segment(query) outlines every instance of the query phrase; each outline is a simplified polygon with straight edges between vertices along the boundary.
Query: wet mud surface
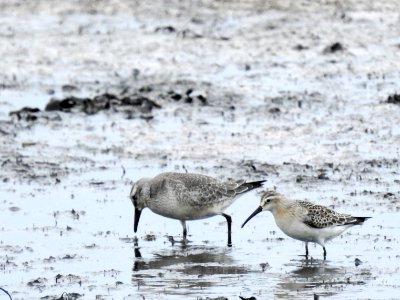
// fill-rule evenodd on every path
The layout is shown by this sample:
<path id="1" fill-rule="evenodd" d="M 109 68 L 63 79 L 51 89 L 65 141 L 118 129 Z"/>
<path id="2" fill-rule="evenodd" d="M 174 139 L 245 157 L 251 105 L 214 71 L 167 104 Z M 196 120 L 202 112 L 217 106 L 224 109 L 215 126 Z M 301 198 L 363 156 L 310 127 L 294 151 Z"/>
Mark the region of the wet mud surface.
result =
<path id="1" fill-rule="evenodd" d="M 157 2 L 101 1 L 65 1 L 55 4 L 47 0 L 27 1 L 0 1 L 0 55 L 7 58 L 0 61 L 0 277 L 1 286 L 15 299 L 236 299 L 244 298 L 276 299 L 395 299 L 399 290 L 400 182 L 400 107 L 399 103 L 400 65 L 399 13 L 397 1 L 299 1 L 241 1 Z M 257 191 L 245 195 L 226 210 L 233 218 L 232 233 L 233 247 L 226 247 L 226 222 L 221 216 L 189 223 L 189 243 L 182 243 L 180 222 L 158 216 L 147 210 L 143 212 L 137 236 L 133 235 L 133 207 L 128 196 L 132 182 L 139 178 L 170 170 L 197 172 L 221 178 L 267 179 L 266 187 L 274 188 L 291 198 L 304 199 L 330 206 L 338 211 L 373 217 L 327 244 L 327 260 L 323 261 L 320 246 L 310 247 L 312 260 L 304 260 L 304 244 L 289 238 L 279 231 L 270 213 L 262 213 L 241 230 L 240 225 L 259 204 Z M 10 298 L 0 290 L 0 300 Z"/>

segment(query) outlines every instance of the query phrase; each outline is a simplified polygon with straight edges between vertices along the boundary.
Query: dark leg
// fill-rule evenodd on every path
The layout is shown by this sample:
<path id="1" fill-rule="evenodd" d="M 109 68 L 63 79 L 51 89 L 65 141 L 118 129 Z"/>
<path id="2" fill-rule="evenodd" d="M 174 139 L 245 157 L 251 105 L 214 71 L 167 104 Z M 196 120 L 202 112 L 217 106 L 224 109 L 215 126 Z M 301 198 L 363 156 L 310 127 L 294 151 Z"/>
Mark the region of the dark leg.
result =
<path id="1" fill-rule="evenodd" d="M 224 216 L 226 218 L 228 230 L 228 247 L 231 247 L 232 245 L 231 232 L 231 228 L 232 220 L 231 216 L 228 215 L 223 213 L 222 216 Z"/>
<path id="2" fill-rule="evenodd" d="M 181 220 L 181 222 L 183 229 L 183 239 L 186 240 L 187 234 L 187 232 L 186 221 Z"/>
<path id="3" fill-rule="evenodd" d="M 138 241 L 136 238 L 134 241 L 134 250 L 135 258 L 142 258 L 140 250 L 139 251 Z"/>
<path id="4" fill-rule="evenodd" d="M 134 250 L 135 258 L 142 258 L 141 252 L 140 252 L 139 248 L 135 248 Z"/>
<path id="5" fill-rule="evenodd" d="M 137 208 L 135 208 L 134 221 L 134 233 L 136 233 L 138 228 L 139 221 L 142 211 Z"/>
<path id="6" fill-rule="evenodd" d="M 305 255 L 307 260 L 308 258 L 309 253 L 308 246 L 308 242 L 304 243 L 307 244 L 305 246 L 306 254 Z"/>
<path id="7" fill-rule="evenodd" d="M 327 254 L 326 249 L 324 246 L 323 249 L 324 260 L 326 260 L 326 256 Z"/>

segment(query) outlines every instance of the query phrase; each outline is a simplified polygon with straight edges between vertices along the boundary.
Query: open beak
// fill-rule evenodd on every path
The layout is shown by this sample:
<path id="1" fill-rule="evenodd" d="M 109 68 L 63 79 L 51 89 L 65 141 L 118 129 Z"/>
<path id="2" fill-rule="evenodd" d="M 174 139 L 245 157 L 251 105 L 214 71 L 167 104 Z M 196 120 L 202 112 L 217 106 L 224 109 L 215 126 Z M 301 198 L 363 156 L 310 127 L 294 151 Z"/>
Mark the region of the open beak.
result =
<path id="1" fill-rule="evenodd" d="M 134 231 L 136 234 L 138 226 L 141 213 L 142 213 L 142 210 L 140 210 L 137 208 L 135 208 L 134 221 Z"/>
<path id="2" fill-rule="evenodd" d="M 248 221 L 261 212 L 263 211 L 261 210 L 263 210 L 261 206 L 259 206 L 246 220 L 242 225 L 241 228 L 243 228 Z"/>

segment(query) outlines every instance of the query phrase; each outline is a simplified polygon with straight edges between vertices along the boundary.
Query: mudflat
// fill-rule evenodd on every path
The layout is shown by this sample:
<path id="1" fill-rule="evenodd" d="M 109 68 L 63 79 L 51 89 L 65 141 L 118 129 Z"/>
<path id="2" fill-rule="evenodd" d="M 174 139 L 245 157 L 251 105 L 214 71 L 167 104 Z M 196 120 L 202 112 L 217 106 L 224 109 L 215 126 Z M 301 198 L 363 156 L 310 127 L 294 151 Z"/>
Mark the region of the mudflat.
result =
<path id="1" fill-rule="evenodd" d="M 384 299 L 396 298 L 400 280 L 398 261 L 400 228 L 399 222 L 400 68 L 399 10 L 397 1 L 63 1 L 37 0 L 33 1 L 0 1 L 0 253 L 0 286 L 14 299 L 205 299 L 275 298 Z M 188 223 L 188 243 L 183 243 L 180 223 L 144 210 L 137 236 L 133 232 L 133 208 L 129 195 L 132 183 L 142 177 L 155 175 L 163 171 L 196 172 L 223 179 L 267 180 L 265 188 L 275 189 L 293 199 L 305 199 L 331 207 L 340 212 L 372 218 L 327 244 L 328 259 L 324 261 L 319 247 L 309 246 L 311 260 L 304 259 L 304 245 L 280 233 L 270 213 L 260 214 L 241 230 L 240 225 L 259 204 L 259 195 L 254 191 L 238 199 L 226 212 L 232 216 L 232 247 L 226 247 L 226 223 L 222 216 Z M 0 289 L 0 300 L 10 298 Z"/>

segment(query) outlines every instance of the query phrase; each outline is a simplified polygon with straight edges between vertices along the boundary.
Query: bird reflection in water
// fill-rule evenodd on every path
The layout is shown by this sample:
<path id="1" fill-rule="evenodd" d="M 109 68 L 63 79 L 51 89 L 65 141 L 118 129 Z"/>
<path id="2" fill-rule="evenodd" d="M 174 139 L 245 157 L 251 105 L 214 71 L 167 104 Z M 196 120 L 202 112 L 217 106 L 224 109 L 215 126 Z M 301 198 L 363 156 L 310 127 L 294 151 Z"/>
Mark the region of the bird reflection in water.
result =
<path id="1" fill-rule="evenodd" d="M 295 263 L 297 267 L 287 274 L 278 285 L 277 298 L 284 298 L 282 299 L 290 298 L 294 295 L 300 296 L 300 293 L 305 293 L 308 297 L 312 291 L 315 291 L 315 288 L 327 286 L 345 286 L 349 284 L 357 284 L 362 285 L 366 283 L 359 278 L 358 274 L 350 274 L 348 268 L 335 266 L 329 266 L 326 261 L 318 260 L 313 260 L 312 262 L 305 260 L 301 260 L 299 265 L 297 260 Z M 337 292 L 329 291 L 330 295 Z M 293 264 L 287 264 L 288 267 L 293 266 Z"/>
<path id="2" fill-rule="evenodd" d="M 237 279 L 240 274 L 246 274 L 251 271 L 243 265 L 238 265 L 236 261 L 231 257 L 231 249 L 224 247 L 217 247 L 201 245 L 188 245 L 184 246 L 175 244 L 173 247 L 165 247 L 157 251 L 152 252 L 151 258 L 136 258 L 134 260 L 132 271 L 132 282 L 133 286 L 137 286 L 137 293 L 151 293 L 162 290 L 164 292 L 168 291 L 173 294 L 178 293 L 192 293 L 201 289 L 216 285 L 221 285 L 221 277 L 233 278 Z M 232 280 L 227 280 L 225 284 L 230 285 Z M 147 254 L 142 253 L 146 257 Z"/>
<path id="3" fill-rule="evenodd" d="M 142 258 L 142 257 L 141 253 L 139 249 L 138 240 L 136 236 L 133 241 L 134 241 L 134 252 L 135 258 Z"/>
<path id="4" fill-rule="evenodd" d="M 143 259 L 139 249 L 138 243 L 135 243 L 135 259 L 134 264 L 133 271 L 157 269 L 172 267 L 174 268 L 178 265 L 187 265 L 191 266 L 197 264 L 201 264 L 201 265 L 213 263 L 228 265 L 234 263 L 233 260 L 229 254 L 229 250 L 225 248 L 221 248 L 201 245 L 189 245 L 186 243 L 180 243 L 171 249 L 165 249 L 153 253 L 153 258 L 149 259 Z"/>

